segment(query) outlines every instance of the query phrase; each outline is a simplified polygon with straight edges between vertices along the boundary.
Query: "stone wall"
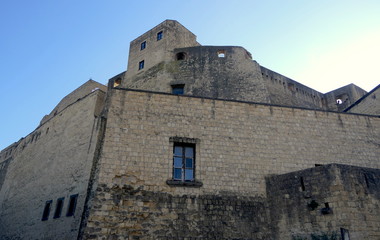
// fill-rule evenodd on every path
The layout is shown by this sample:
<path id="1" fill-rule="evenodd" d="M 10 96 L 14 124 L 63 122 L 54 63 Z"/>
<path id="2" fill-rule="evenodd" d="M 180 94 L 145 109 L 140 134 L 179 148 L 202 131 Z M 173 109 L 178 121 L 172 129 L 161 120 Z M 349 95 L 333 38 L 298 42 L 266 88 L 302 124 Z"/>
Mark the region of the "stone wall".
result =
<path id="1" fill-rule="evenodd" d="M 170 93 L 172 85 L 184 85 L 184 94 L 202 97 L 208 97 L 270 103 L 267 90 L 261 75 L 260 67 L 256 62 L 252 60 L 249 52 L 242 47 L 220 46 L 197 46 L 199 47 L 177 48 L 172 52 L 173 61 L 163 62 L 130 79 L 125 82 L 124 87 Z M 184 58 L 180 60 L 173 60 L 179 54 L 183 54 Z"/>
<path id="2" fill-rule="evenodd" d="M 256 227 L 239 228 L 240 225 L 250 226 L 261 221 L 266 223 L 268 216 L 263 199 L 266 195 L 265 177 L 271 174 L 281 174 L 312 167 L 316 164 L 341 163 L 360 166 L 379 168 L 380 119 L 375 117 L 289 108 L 232 101 L 227 101 L 118 89 L 113 89 L 110 101 L 105 138 L 96 180 L 97 184 L 87 226 L 83 236 L 90 238 L 100 238 L 104 236 L 114 235 L 121 238 L 134 237 L 134 239 L 155 239 L 156 233 L 151 228 L 158 230 L 160 225 L 170 226 L 167 237 L 181 237 L 179 223 L 190 221 L 193 231 L 187 233 L 196 239 L 211 238 L 208 228 L 200 228 L 202 221 L 221 219 L 223 225 L 215 239 L 233 238 L 240 239 L 268 239 L 265 223 L 262 231 L 255 232 Z M 196 185 L 172 185 L 173 149 L 172 139 L 193 139 L 196 144 L 195 176 Z M 233 207 L 241 199 L 260 215 L 244 218 L 241 212 Z M 219 216 L 220 205 L 212 199 L 219 199 L 223 202 L 231 198 L 231 208 L 225 215 Z M 203 199 L 211 196 L 210 202 L 215 211 L 206 212 Z M 186 205 L 170 205 L 170 199 L 185 199 Z M 150 201 L 143 195 L 158 196 Z M 151 223 L 154 216 L 159 216 L 153 226 Z M 232 217 L 235 214 L 243 218 Z M 184 229 L 190 229 L 188 224 Z M 228 235 L 237 232 L 241 234 Z M 144 218 L 148 223 L 144 225 Z"/>
<path id="3" fill-rule="evenodd" d="M 323 103 L 323 94 L 317 91 L 295 81 L 273 71 L 264 67 L 260 66 L 262 75 L 268 90 L 269 94 L 270 102 L 273 104 L 289 106 L 310 108 L 315 109 L 326 109 Z"/>
<path id="4" fill-rule="evenodd" d="M 371 91 L 360 99 L 347 109 L 346 108 L 345 112 L 356 113 L 366 114 L 373 115 L 380 115 L 380 85 L 379 85 Z"/>
<path id="5" fill-rule="evenodd" d="M 351 239 L 371 240 L 380 239 L 379 223 L 380 185 L 380 169 L 361 168 L 352 166 L 340 165 L 327 165 L 301 171 L 267 178 L 267 184 L 268 200 L 272 224 L 277 227 L 275 232 L 274 239 L 325 240 L 341 239 L 341 229 L 345 229 L 348 233 Z"/>
<path id="6" fill-rule="evenodd" d="M 29 135 L 1 152 L 1 159 L 5 159 L 0 162 L 0 239 L 73 239 L 77 237 L 85 199 L 87 194 L 87 187 L 98 137 L 99 127 L 99 116 L 102 109 L 105 95 L 101 90 L 97 90 L 79 99 L 73 104 L 67 106 L 45 122 Z M 74 216 L 66 216 L 71 196 L 78 195 Z M 57 204 L 57 198 L 64 198 L 61 216 L 57 218 L 53 217 Z M 43 212 L 47 201 L 52 201 L 47 220 L 42 221 Z"/>
<path id="7" fill-rule="evenodd" d="M 337 111 L 342 111 L 344 110 L 353 104 L 367 93 L 366 91 L 353 84 L 349 84 L 349 85 L 336 89 L 325 94 L 325 98 L 326 104 L 328 110 Z"/>
<path id="8" fill-rule="evenodd" d="M 172 20 L 166 20 L 152 29 L 137 38 L 130 43 L 127 72 L 126 77 L 128 78 L 137 74 L 142 74 L 148 69 L 164 61 L 173 60 L 172 52 L 174 48 L 197 46 L 199 45 L 196 40 L 196 36 L 176 21 Z M 144 68 L 139 70 L 139 62 L 144 61 Z M 157 34 L 162 31 L 162 39 L 157 40 Z M 146 44 L 144 49 L 140 48 L 143 41 Z"/>
<path id="9" fill-rule="evenodd" d="M 95 90 L 99 89 L 105 92 L 107 89 L 107 87 L 93 80 L 88 80 L 87 82 L 83 84 L 72 92 L 63 98 L 51 112 L 50 114 L 43 116 L 45 117 L 41 120 L 40 125 L 44 124 L 48 120 L 56 115 L 61 111 L 70 105 L 74 103 L 88 94 Z"/>

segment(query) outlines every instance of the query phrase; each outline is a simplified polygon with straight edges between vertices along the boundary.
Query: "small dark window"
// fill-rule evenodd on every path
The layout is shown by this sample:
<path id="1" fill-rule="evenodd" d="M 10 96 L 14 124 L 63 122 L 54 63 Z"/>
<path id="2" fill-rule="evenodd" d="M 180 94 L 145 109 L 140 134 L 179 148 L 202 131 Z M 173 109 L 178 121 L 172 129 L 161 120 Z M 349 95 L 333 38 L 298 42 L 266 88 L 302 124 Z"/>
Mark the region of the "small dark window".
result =
<path id="1" fill-rule="evenodd" d="M 341 239 L 344 240 L 350 240 L 349 230 L 342 228 L 341 229 Z"/>
<path id="2" fill-rule="evenodd" d="M 53 218 L 59 218 L 61 215 L 62 210 L 64 201 L 64 198 L 60 198 L 58 199 L 57 200 L 56 207 Z"/>
<path id="3" fill-rule="evenodd" d="M 303 192 L 304 190 L 305 192 L 305 186 L 303 177 L 300 177 L 301 188 Z"/>
<path id="4" fill-rule="evenodd" d="M 157 41 L 161 40 L 163 37 L 163 31 L 161 31 L 157 33 Z"/>
<path id="5" fill-rule="evenodd" d="M 78 198 L 78 194 L 74 194 L 76 195 L 71 195 L 70 198 L 68 207 L 66 216 L 73 216 L 75 212 L 77 200 Z"/>
<path id="6" fill-rule="evenodd" d="M 176 60 L 185 60 L 186 58 L 186 53 L 184 52 L 180 52 L 176 54 Z"/>
<path id="7" fill-rule="evenodd" d="M 42 219 L 40 220 L 44 221 L 48 220 L 49 216 L 52 203 L 52 200 L 48 200 L 50 201 L 46 201 L 45 206 L 43 212 Z"/>
<path id="8" fill-rule="evenodd" d="M 139 62 L 139 70 L 143 69 L 144 67 L 144 60 L 143 60 Z"/>
<path id="9" fill-rule="evenodd" d="M 121 83 L 121 78 L 117 78 L 114 82 L 113 87 L 116 87 L 120 85 Z"/>
<path id="10" fill-rule="evenodd" d="M 179 84 L 181 85 L 172 85 L 172 94 L 183 95 L 184 93 L 184 84 Z"/>
<path id="11" fill-rule="evenodd" d="M 146 41 L 145 41 L 141 43 L 140 50 L 144 50 L 146 47 Z"/>
<path id="12" fill-rule="evenodd" d="M 195 179 L 195 146 L 194 144 L 182 143 L 174 143 L 173 152 L 173 180 L 185 182 L 183 181 L 194 181 Z"/>

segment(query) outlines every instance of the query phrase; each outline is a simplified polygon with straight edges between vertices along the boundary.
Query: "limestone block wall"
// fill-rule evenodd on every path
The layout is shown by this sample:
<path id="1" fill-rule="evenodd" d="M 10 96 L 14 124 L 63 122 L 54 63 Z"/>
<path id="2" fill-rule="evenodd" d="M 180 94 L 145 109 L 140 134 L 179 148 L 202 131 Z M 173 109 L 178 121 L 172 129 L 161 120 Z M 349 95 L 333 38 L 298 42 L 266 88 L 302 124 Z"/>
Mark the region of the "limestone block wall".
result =
<path id="1" fill-rule="evenodd" d="M 108 88 L 106 86 L 97 82 L 93 80 L 88 80 L 88 81 L 63 98 L 56 107 L 52 110 L 50 114 L 47 115 L 41 120 L 40 124 L 43 124 L 51 118 L 58 114 L 61 111 L 67 107 L 71 104 L 75 103 L 77 100 L 82 98 L 93 91 L 99 89 L 105 92 Z"/>
<path id="2" fill-rule="evenodd" d="M 378 227 L 380 223 L 379 215 L 380 193 L 379 181 L 380 173 L 379 169 L 362 168 L 351 166 L 333 164 L 267 178 L 267 184 L 268 200 L 271 213 L 271 222 L 276 227 L 274 239 L 301 239 L 305 240 L 316 239 L 342 239 L 342 230 L 353 239 L 373 240 L 380 238 L 380 232 Z"/>
<path id="3" fill-rule="evenodd" d="M 197 46 L 201 45 L 196 40 L 196 36 L 184 27 L 178 22 L 174 20 L 167 20 L 130 42 L 130 46 L 127 70 L 128 70 L 126 77 L 128 78 L 137 74 L 142 74 L 148 69 L 156 65 L 161 62 L 175 59 L 171 54 L 174 48 Z M 139 70 L 139 62 L 144 61 L 144 68 Z M 162 32 L 162 39 L 158 40 L 156 35 L 160 32 Z M 145 46 L 142 50 L 141 44 L 145 41 Z"/>
<path id="4" fill-rule="evenodd" d="M 41 125 L 29 135 L 1 152 L 0 173 L 0 239 L 76 239 L 87 192 L 87 188 L 99 131 L 99 117 L 103 104 L 105 93 L 98 89 L 63 109 Z M 66 216 L 69 206 L 70 196 L 78 195 L 73 216 Z M 47 220 L 42 221 L 43 212 L 47 201 L 51 201 L 50 213 Z M 59 198 L 64 198 L 60 217 L 54 218 L 55 212 Z"/>
<path id="5" fill-rule="evenodd" d="M 336 89 L 325 94 L 325 98 L 327 109 L 334 111 L 342 111 L 344 110 L 353 104 L 367 93 L 366 91 L 353 84 L 349 84 L 349 85 Z"/>
<path id="6" fill-rule="evenodd" d="M 360 99 L 354 104 L 344 111 L 347 112 L 354 113 L 358 113 L 374 115 L 380 115 L 380 85 L 379 85 L 371 91 Z"/>
<path id="7" fill-rule="evenodd" d="M 139 74 L 127 80 L 123 86 L 127 88 L 149 90 L 170 93 L 172 85 L 184 85 L 184 94 L 202 97 L 208 97 L 270 103 L 269 95 L 261 75 L 260 66 L 254 61 L 252 61 L 250 53 L 242 47 L 222 46 L 197 46 L 199 47 L 177 48 L 172 52 L 172 59 L 174 60 L 159 64 L 149 69 L 143 74 Z M 184 59 L 176 60 L 173 59 L 181 53 Z"/>
<path id="8" fill-rule="evenodd" d="M 317 109 L 326 109 L 323 103 L 324 101 L 323 94 L 317 91 L 284 76 L 262 66 L 260 66 L 262 75 L 268 90 L 270 98 L 271 103 L 281 105 L 299 107 L 303 107 Z"/>
<path id="9" fill-rule="evenodd" d="M 212 208 L 220 209 L 214 199 L 218 199 L 222 202 L 232 197 L 228 210 L 218 223 L 218 239 L 238 238 L 247 239 L 268 239 L 268 227 L 265 223 L 269 216 L 265 206 L 266 189 L 265 177 L 271 174 L 280 174 L 312 167 L 316 164 L 341 163 L 368 167 L 379 168 L 380 119 L 376 117 L 298 109 L 232 101 L 227 101 L 118 89 L 113 89 L 107 119 L 107 126 L 99 168 L 93 203 L 84 237 L 99 238 L 109 235 L 147 239 L 155 239 L 166 236 L 172 239 L 181 235 L 181 222 L 187 221 L 186 229 L 191 227 L 197 229 L 187 235 L 193 237 L 212 236 L 210 229 L 199 223 L 218 219 L 218 209 L 213 213 Z M 195 175 L 197 186 L 188 186 L 168 184 L 173 176 L 173 139 L 192 139 L 196 142 Z M 244 200 L 246 206 L 251 206 L 249 213 L 250 218 L 245 218 L 237 207 L 240 200 Z M 202 201 L 207 196 L 212 197 L 210 208 L 206 208 Z M 171 227 L 167 232 L 154 232 L 164 225 Z M 264 228 L 261 232 L 258 228 L 249 228 L 250 224 L 258 224 Z M 186 206 L 178 204 L 175 201 L 186 201 Z M 227 235 L 241 231 L 241 235 Z M 244 231 L 237 226 L 246 226 Z M 148 196 L 156 196 L 151 200 Z"/>

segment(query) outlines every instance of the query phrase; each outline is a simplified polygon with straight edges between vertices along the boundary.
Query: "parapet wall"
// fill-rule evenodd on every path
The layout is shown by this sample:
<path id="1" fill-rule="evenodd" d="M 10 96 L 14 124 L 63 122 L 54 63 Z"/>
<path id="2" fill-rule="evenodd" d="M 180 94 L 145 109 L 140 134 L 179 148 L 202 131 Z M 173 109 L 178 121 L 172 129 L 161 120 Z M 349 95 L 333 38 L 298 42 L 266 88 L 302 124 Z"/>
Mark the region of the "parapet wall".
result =
<path id="1" fill-rule="evenodd" d="M 87 82 L 83 84 L 72 92 L 63 98 L 59 103 L 51 112 L 49 115 L 45 115 L 43 119 L 41 120 L 40 125 L 44 124 L 47 121 L 58 114 L 61 111 L 70 105 L 74 103 L 92 92 L 97 90 L 99 89 L 105 92 L 107 91 L 107 87 L 93 80 L 88 80 Z"/>
<path id="2" fill-rule="evenodd" d="M 326 108 L 333 111 L 342 111 L 349 107 L 362 97 L 367 93 L 366 91 L 353 84 L 350 84 L 337 89 L 336 89 L 325 94 L 326 104 Z M 366 112 L 361 112 L 364 113 Z"/>
<path id="3" fill-rule="evenodd" d="M 302 107 L 314 109 L 325 109 L 324 104 L 323 94 L 317 91 L 295 81 L 273 71 L 264 67 L 260 66 L 262 75 L 268 90 L 270 98 L 270 102 L 274 104 L 297 107 Z"/>

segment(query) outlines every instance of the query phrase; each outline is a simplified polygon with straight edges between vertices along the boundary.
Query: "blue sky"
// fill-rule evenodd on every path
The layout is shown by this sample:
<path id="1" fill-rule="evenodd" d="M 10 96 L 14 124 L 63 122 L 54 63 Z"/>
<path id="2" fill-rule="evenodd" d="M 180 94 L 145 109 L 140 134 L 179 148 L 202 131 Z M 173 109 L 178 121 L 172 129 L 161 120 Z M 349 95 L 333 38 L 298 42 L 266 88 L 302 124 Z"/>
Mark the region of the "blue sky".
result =
<path id="1" fill-rule="evenodd" d="M 63 97 L 91 78 L 106 85 L 108 79 L 126 69 L 128 57 L 129 42 L 166 19 L 176 19 L 195 34 L 202 45 L 233 45 L 245 47 L 259 64 L 264 66 L 322 92 L 326 92 L 348 84 L 353 83 L 368 91 L 380 84 L 380 75 L 376 72 L 379 67 L 380 45 L 380 0 L 325 0 L 313 1 L 297 0 L 275 1 L 240 0 L 234 1 L 218 0 L 194 0 L 190 1 L 170 0 L 155 1 L 101 0 L 63 0 L 59 1 L 45 0 L 1 0 L 0 5 L 0 62 L 1 84 L 0 105 L 2 114 L 0 120 L 1 131 L 0 150 L 27 135 L 35 129 L 44 115 L 49 113 Z"/>

